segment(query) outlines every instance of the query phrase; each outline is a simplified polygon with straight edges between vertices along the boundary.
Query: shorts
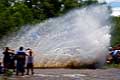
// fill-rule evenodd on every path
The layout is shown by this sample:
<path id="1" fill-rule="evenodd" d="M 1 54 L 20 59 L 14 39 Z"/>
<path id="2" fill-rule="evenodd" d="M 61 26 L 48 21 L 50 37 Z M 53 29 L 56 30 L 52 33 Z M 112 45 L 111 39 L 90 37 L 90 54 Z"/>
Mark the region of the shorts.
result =
<path id="1" fill-rule="evenodd" d="M 27 63 L 27 68 L 33 68 L 33 63 Z"/>

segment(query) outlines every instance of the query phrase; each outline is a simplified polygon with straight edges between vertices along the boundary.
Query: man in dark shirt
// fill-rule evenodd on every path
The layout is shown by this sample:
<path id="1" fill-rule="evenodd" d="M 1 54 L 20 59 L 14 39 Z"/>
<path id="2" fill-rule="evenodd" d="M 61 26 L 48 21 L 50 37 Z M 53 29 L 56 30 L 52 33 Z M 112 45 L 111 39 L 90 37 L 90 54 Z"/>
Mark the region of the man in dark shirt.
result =
<path id="1" fill-rule="evenodd" d="M 3 64 L 5 69 L 5 73 L 10 67 L 10 63 L 11 59 L 10 60 L 10 55 L 14 53 L 10 52 L 10 51 L 9 47 L 5 47 L 5 49 L 3 53 L 4 55 L 3 60 Z"/>
<path id="2" fill-rule="evenodd" d="M 24 74 L 25 70 L 25 66 L 26 54 L 23 47 L 20 47 L 18 52 L 17 50 L 16 57 L 17 62 L 16 67 L 16 74 L 17 76 L 19 72 L 22 73 L 22 77 Z"/>

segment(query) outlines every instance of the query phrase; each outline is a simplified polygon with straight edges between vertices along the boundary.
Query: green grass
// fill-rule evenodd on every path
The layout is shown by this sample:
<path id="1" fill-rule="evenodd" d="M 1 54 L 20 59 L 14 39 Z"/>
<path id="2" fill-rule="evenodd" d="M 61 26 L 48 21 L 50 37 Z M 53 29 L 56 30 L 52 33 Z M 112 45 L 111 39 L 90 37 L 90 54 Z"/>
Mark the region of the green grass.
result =
<path id="1" fill-rule="evenodd" d="M 0 80 L 11 80 L 6 76 L 0 76 Z"/>
<path id="2" fill-rule="evenodd" d="M 103 67 L 106 68 L 120 68 L 120 64 L 107 64 Z"/>

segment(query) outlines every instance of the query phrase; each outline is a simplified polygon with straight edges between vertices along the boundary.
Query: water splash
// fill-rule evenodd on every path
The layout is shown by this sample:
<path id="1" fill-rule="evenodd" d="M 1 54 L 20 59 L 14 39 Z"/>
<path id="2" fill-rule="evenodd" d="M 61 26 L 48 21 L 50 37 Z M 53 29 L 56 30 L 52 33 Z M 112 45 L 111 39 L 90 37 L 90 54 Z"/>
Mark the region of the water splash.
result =
<path id="1" fill-rule="evenodd" d="M 20 31 L 16 36 L 12 37 L 11 37 L 6 46 L 12 47 L 12 48 L 16 49 L 21 46 L 23 46 L 26 48 L 30 47 L 31 48 L 36 52 L 34 54 L 35 58 L 35 62 L 37 66 L 42 67 L 66 67 L 70 65 L 78 66 L 81 64 L 87 64 L 99 61 L 104 58 L 106 53 L 107 53 L 107 48 L 109 45 L 110 40 L 110 36 L 109 18 L 109 14 L 106 6 L 104 5 L 93 5 L 95 6 L 91 6 L 80 9 L 76 9 L 71 11 L 67 14 L 64 16 L 47 20 L 44 22 L 31 27 L 30 26 L 26 26 L 20 30 Z"/>

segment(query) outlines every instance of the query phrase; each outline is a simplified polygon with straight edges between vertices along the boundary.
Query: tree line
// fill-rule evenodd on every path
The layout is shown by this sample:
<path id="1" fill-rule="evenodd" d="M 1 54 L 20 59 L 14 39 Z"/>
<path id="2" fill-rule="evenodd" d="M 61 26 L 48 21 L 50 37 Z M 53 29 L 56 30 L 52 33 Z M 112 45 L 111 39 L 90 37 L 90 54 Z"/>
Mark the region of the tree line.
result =
<path id="1" fill-rule="evenodd" d="M 16 32 L 21 26 L 28 24 L 35 24 L 52 17 L 56 17 L 62 15 L 71 9 L 83 6 L 83 5 L 87 5 L 98 2 L 95 0 L 88 0 L 84 1 L 80 0 L 0 0 L 0 38 L 4 37 L 3 36 L 8 34 L 12 32 Z"/>
<path id="2" fill-rule="evenodd" d="M 111 35 L 111 46 L 115 46 L 119 44 L 120 44 L 120 17 L 112 17 L 112 21 L 110 22 L 112 22 Z"/>

